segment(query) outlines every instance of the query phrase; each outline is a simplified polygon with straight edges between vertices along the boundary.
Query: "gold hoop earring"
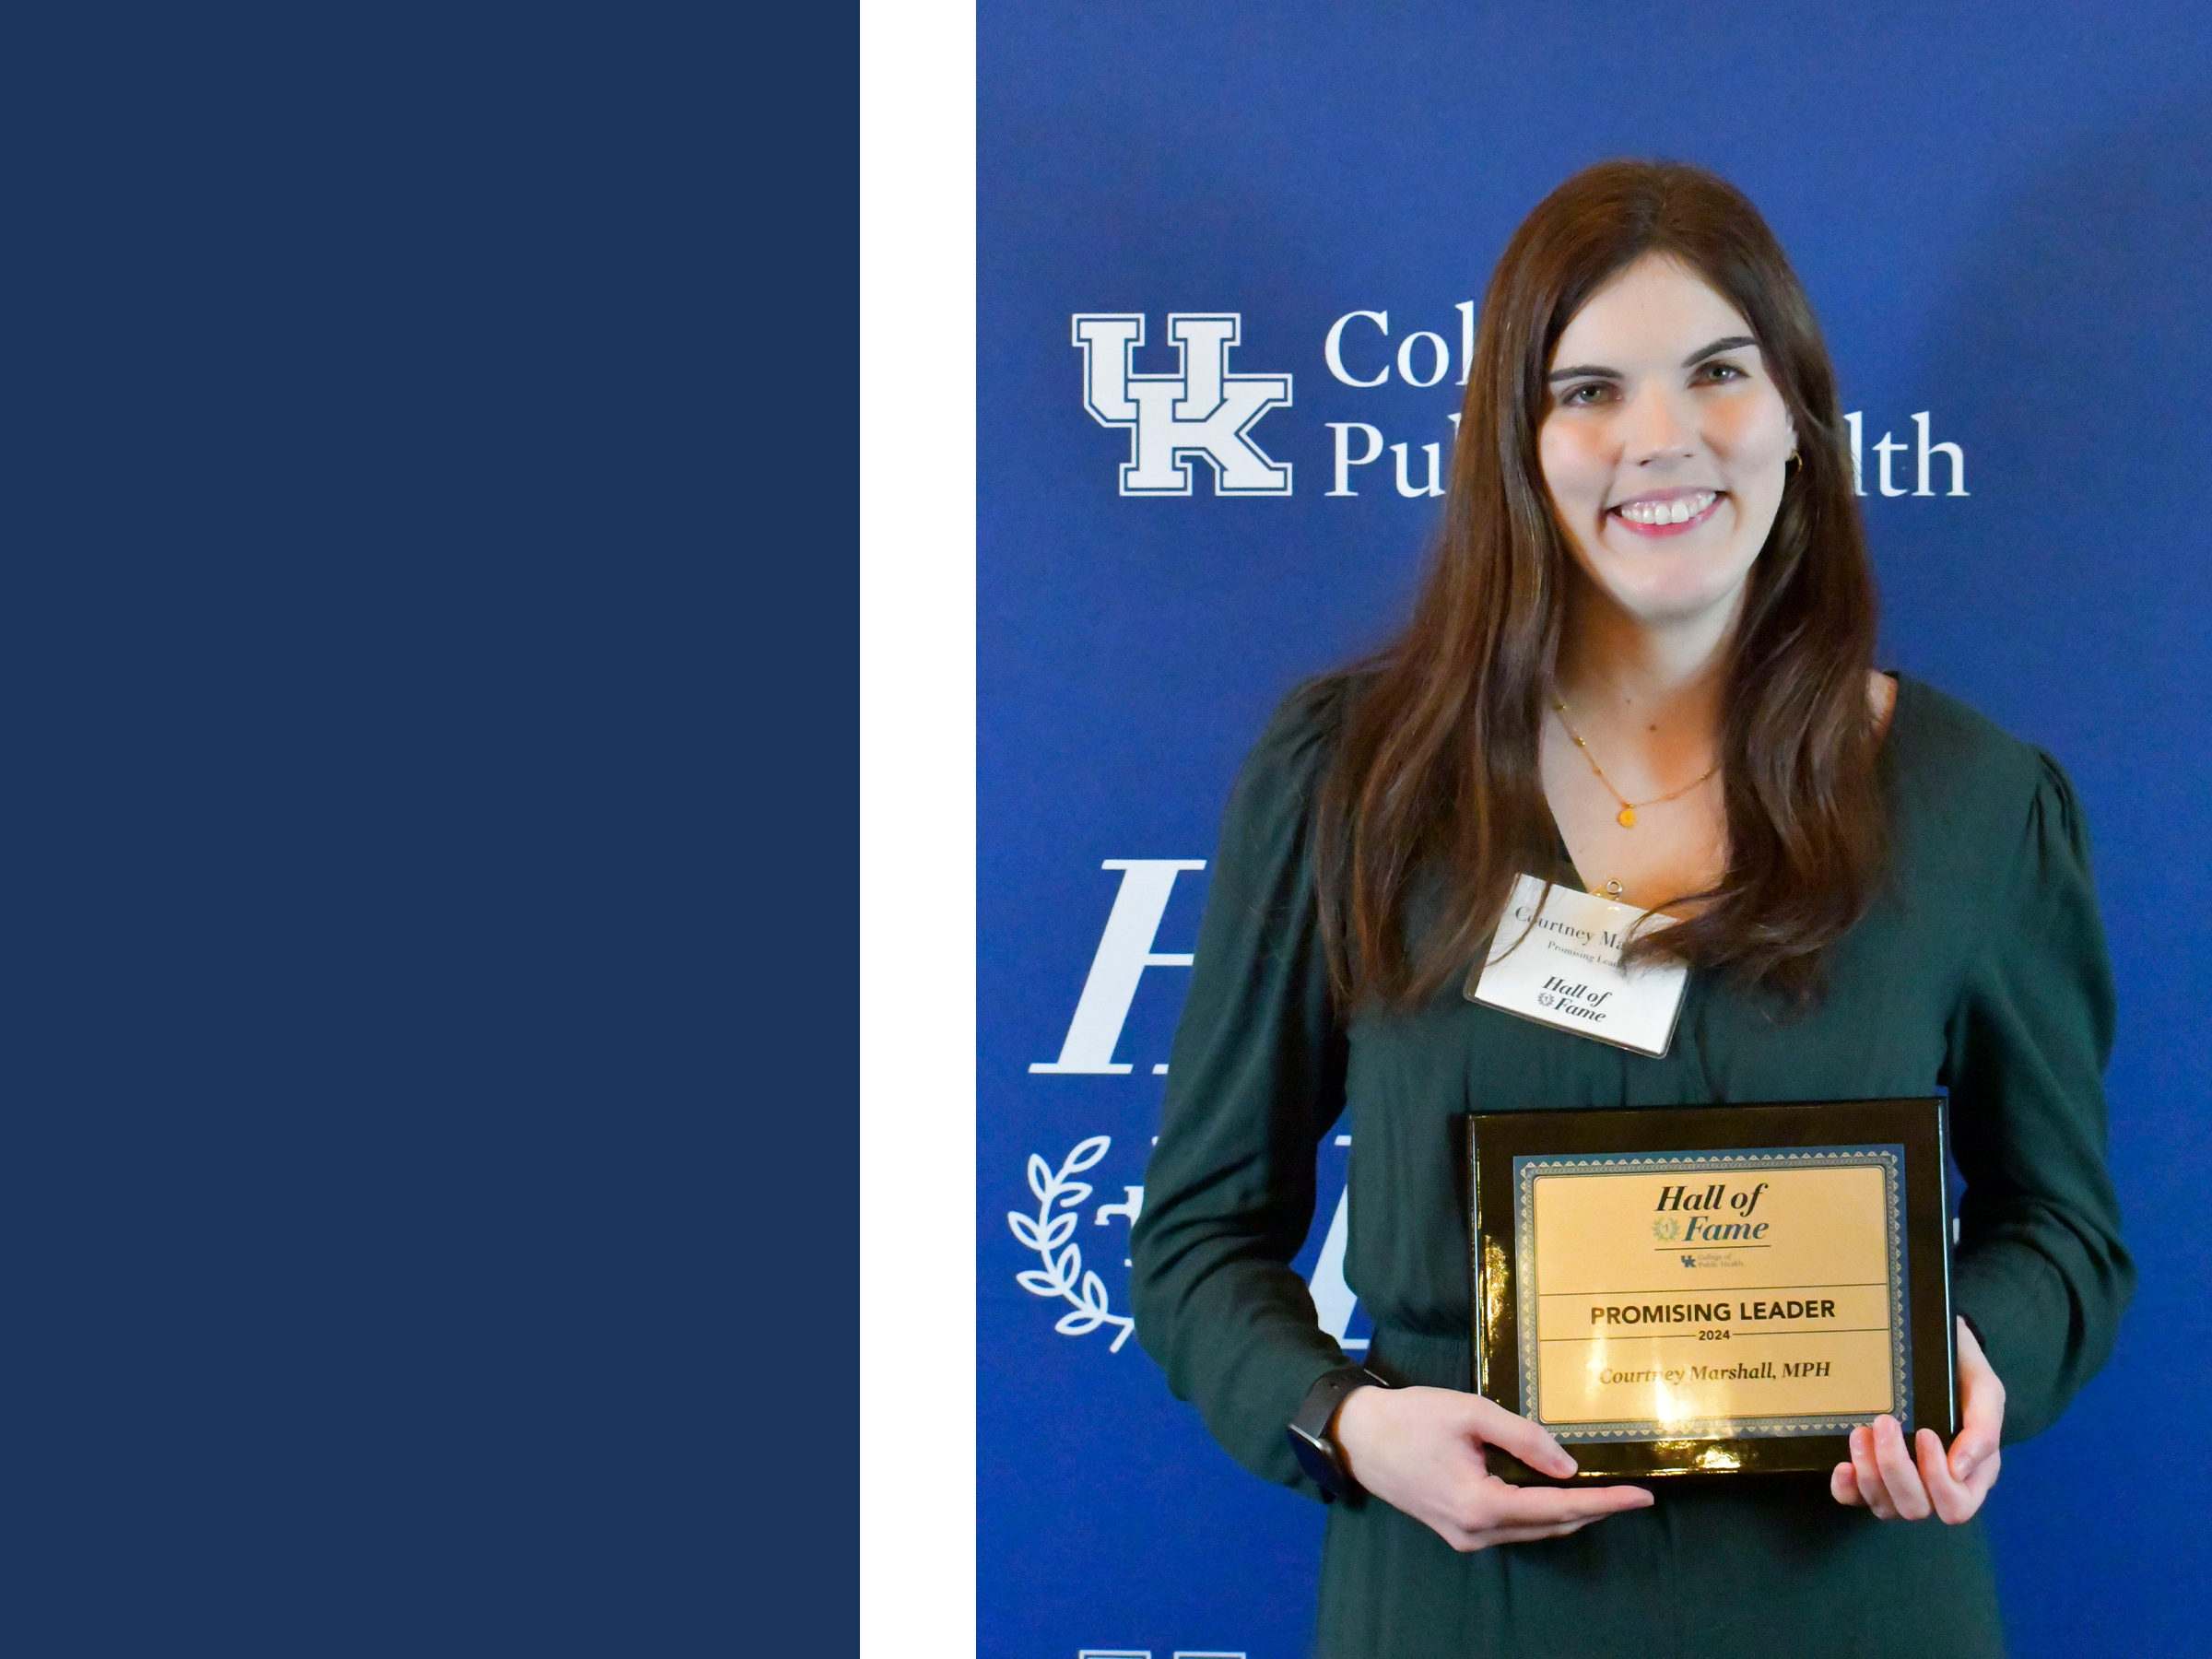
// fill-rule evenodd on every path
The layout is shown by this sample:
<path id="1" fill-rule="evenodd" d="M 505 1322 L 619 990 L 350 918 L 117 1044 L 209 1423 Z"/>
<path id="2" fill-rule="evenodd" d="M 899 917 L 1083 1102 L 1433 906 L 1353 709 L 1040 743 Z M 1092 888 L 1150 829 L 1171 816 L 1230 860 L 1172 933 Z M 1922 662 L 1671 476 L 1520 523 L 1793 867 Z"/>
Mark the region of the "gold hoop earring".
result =
<path id="1" fill-rule="evenodd" d="M 1801 464 L 1800 456 L 1798 451 L 1794 448 L 1790 453 L 1785 464 L 1785 469 L 1789 465 Z"/>

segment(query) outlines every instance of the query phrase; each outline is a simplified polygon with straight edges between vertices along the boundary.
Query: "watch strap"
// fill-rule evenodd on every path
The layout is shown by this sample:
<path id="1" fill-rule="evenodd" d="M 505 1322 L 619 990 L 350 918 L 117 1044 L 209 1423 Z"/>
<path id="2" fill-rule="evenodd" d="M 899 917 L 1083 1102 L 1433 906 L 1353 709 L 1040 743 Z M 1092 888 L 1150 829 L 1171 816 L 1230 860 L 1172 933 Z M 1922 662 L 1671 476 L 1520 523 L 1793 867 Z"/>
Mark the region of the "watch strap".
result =
<path id="1" fill-rule="evenodd" d="M 1325 1500 L 1354 1499 L 1364 1495 L 1352 1476 L 1333 1434 L 1334 1419 L 1346 1396 L 1358 1388 L 1370 1385 L 1388 1388 L 1388 1382 L 1363 1367 L 1347 1364 L 1324 1373 L 1312 1384 L 1296 1415 L 1287 1426 L 1287 1436 L 1301 1466 L 1322 1488 Z"/>

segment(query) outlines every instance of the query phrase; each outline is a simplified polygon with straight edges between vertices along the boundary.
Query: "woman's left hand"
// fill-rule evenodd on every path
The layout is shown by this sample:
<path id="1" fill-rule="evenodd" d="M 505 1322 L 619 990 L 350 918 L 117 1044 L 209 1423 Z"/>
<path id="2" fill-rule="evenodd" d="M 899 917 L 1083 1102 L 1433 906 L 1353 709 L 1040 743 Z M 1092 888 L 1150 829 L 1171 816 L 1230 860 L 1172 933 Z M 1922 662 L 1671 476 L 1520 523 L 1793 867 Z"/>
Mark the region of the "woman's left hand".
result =
<path id="1" fill-rule="evenodd" d="M 1998 1477 L 2005 1390 L 1963 1319 L 1957 1333 L 1963 1424 L 1947 1456 L 1937 1433 L 1924 1427 L 1917 1433 L 1917 1465 L 1897 1420 L 1885 1413 L 1870 1427 L 1854 1428 L 1850 1434 L 1851 1461 L 1838 1464 L 1831 1476 L 1831 1492 L 1841 1504 L 1868 1508 L 1880 1519 L 1923 1520 L 1932 1513 L 1952 1525 L 1973 1517 Z"/>

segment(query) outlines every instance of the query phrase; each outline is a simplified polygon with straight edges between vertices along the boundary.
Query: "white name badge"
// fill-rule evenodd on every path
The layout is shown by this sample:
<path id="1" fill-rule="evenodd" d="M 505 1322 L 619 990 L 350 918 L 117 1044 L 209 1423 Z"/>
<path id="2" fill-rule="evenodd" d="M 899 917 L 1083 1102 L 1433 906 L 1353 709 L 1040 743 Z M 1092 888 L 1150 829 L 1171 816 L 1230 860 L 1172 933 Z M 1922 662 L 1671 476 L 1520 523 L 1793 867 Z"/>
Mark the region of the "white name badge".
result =
<path id="1" fill-rule="evenodd" d="M 1688 971 L 1681 964 L 1653 964 L 1624 972 L 1619 960 L 1630 928 L 1650 912 L 1575 890 L 1524 875 L 1517 879 L 1486 961 L 1470 972 L 1466 998 L 1536 1022 L 1653 1057 L 1666 1053 L 1685 992 Z M 1668 925 L 1672 918 L 1659 917 L 1653 926 Z"/>

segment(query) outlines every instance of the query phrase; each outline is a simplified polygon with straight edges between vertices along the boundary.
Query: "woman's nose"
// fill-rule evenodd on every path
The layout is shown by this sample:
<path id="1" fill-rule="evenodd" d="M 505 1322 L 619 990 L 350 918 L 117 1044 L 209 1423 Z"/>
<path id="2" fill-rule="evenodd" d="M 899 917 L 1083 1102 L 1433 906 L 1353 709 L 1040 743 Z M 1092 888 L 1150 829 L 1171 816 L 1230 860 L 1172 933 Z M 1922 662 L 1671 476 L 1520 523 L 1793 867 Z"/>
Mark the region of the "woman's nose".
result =
<path id="1" fill-rule="evenodd" d="M 1693 452 L 1697 441 L 1691 412 L 1680 406 L 1665 385 L 1650 382 L 1630 397 L 1624 414 L 1623 441 L 1624 458 L 1632 463 L 1642 464 L 1686 458 Z"/>

